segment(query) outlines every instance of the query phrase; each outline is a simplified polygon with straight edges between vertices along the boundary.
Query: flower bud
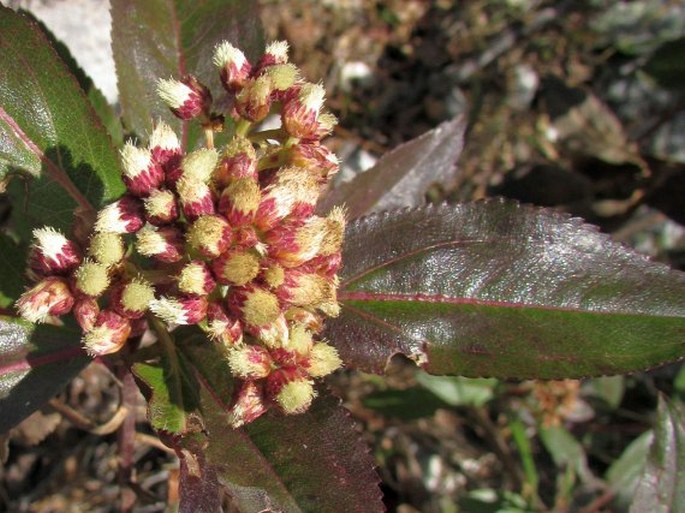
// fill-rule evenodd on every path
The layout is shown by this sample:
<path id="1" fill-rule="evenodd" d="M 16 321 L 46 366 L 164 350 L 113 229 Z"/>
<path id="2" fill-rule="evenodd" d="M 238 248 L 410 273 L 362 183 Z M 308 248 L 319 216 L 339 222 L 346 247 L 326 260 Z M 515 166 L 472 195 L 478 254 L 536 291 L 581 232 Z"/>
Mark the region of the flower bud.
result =
<path id="1" fill-rule="evenodd" d="M 252 122 L 257 122 L 263 120 L 268 114 L 271 108 L 271 94 L 273 90 L 273 85 L 269 77 L 265 75 L 249 80 L 245 83 L 243 89 L 236 95 L 235 107 L 239 115 L 245 119 Z"/>
<path id="2" fill-rule="evenodd" d="M 313 385 L 313 381 L 306 377 L 302 376 L 296 371 L 289 369 L 278 369 L 270 374 L 267 379 L 266 390 L 268 397 L 278 404 L 284 413 L 289 414 L 296 414 L 305 412 L 309 407 L 316 394 Z"/>
<path id="3" fill-rule="evenodd" d="M 303 326 L 312 333 L 319 333 L 323 328 L 323 323 L 321 315 L 300 307 L 291 307 L 286 310 L 285 315 L 288 322 L 294 324 Z"/>
<path id="4" fill-rule="evenodd" d="M 228 249 L 232 239 L 232 233 L 231 228 L 227 221 L 222 217 L 217 215 L 205 215 L 195 220 L 188 230 L 187 235 L 187 240 L 190 246 L 207 258 L 216 258 Z"/>
<path id="5" fill-rule="evenodd" d="M 206 297 L 161 297 L 150 302 L 150 310 L 158 317 L 168 324 L 173 325 L 191 325 L 199 323 L 206 317 L 208 302 Z"/>
<path id="6" fill-rule="evenodd" d="M 257 168 L 257 158 L 256 151 L 251 142 L 245 137 L 235 136 L 224 149 L 214 173 L 214 180 L 219 188 L 223 188 L 236 179 L 245 178 L 249 178 L 256 181 L 258 173 Z"/>
<path id="7" fill-rule="evenodd" d="M 277 260 L 286 267 L 296 267 L 319 255 L 326 256 L 340 251 L 344 234 L 345 222 L 345 213 L 342 208 L 336 207 L 331 211 L 327 217 L 311 216 L 302 225 L 288 224 L 277 227 L 273 229 L 265 235 L 265 241 L 269 246 L 269 253 L 271 257 Z"/>
<path id="8" fill-rule="evenodd" d="M 288 339 L 284 345 L 283 343 L 283 348 L 287 351 L 293 352 L 301 356 L 308 356 L 310 353 L 314 345 L 312 333 L 308 330 L 306 326 L 301 324 L 293 324 L 290 326 Z"/>
<path id="9" fill-rule="evenodd" d="M 227 41 L 223 41 L 215 47 L 213 58 L 213 62 L 220 70 L 220 77 L 223 85 L 227 91 L 235 93 L 241 89 L 249 77 L 252 67 L 242 51 L 236 48 Z"/>
<path id="10" fill-rule="evenodd" d="M 96 300 L 88 296 L 80 296 L 75 302 L 72 311 L 75 319 L 83 331 L 86 332 L 93 328 L 100 312 L 100 308 Z"/>
<path id="11" fill-rule="evenodd" d="M 178 207 L 176 201 L 176 197 L 172 191 L 156 189 L 152 191 L 150 195 L 143 200 L 145 209 L 147 222 L 156 226 L 160 226 L 174 222 L 178 217 Z"/>
<path id="12" fill-rule="evenodd" d="M 228 296 L 228 306 L 231 313 L 243 320 L 245 328 L 267 326 L 277 320 L 281 314 L 280 304 L 276 295 L 262 288 L 252 285 L 248 285 L 243 287 L 236 287 L 232 288 Z"/>
<path id="13" fill-rule="evenodd" d="M 120 234 L 109 232 L 100 232 L 93 235 L 90 241 L 88 250 L 89 256 L 93 257 L 95 261 L 106 267 L 112 266 L 120 262 L 124 258 L 125 250 L 123 240 Z"/>
<path id="14" fill-rule="evenodd" d="M 333 114 L 329 112 L 321 112 L 318 117 L 318 121 L 315 132 L 313 135 L 312 140 L 320 140 L 326 137 L 331 134 L 333 130 L 338 123 L 337 117 Z"/>
<path id="15" fill-rule="evenodd" d="M 264 74 L 269 77 L 273 86 L 273 91 L 281 93 L 287 91 L 300 79 L 299 69 L 293 64 L 286 63 L 284 64 L 277 64 L 269 67 L 265 70 Z"/>
<path id="16" fill-rule="evenodd" d="M 279 287 L 284 283 L 285 279 L 285 273 L 284 269 L 281 265 L 276 262 L 272 262 L 263 270 L 262 277 L 264 281 L 270 288 L 275 289 Z"/>
<path id="17" fill-rule="evenodd" d="M 244 425 L 252 422 L 267 411 L 267 408 L 264 399 L 262 387 L 257 384 L 253 381 L 246 381 L 241 384 L 236 394 L 227 418 L 228 424 L 233 428 L 238 428 Z"/>
<path id="18" fill-rule="evenodd" d="M 137 232 L 144 225 L 144 216 L 143 205 L 139 199 L 131 196 L 123 196 L 123 197 L 101 209 L 98 213 L 94 229 L 98 232 L 107 232 L 124 234 Z"/>
<path id="19" fill-rule="evenodd" d="M 222 254 L 212 262 L 212 270 L 219 283 L 227 285 L 244 286 L 256 278 L 260 270 L 260 258 L 253 251 L 231 250 Z"/>
<path id="20" fill-rule="evenodd" d="M 223 343 L 227 348 L 242 343 L 243 337 L 243 330 L 240 321 L 236 318 L 229 317 L 225 310 L 219 303 L 212 302 L 208 305 L 206 321 L 206 327 L 203 328 L 211 339 Z"/>
<path id="21" fill-rule="evenodd" d="M 262 326 L 249 325 L 245 325 L 245 332 L 258 340 L 260 344 L 271 349 L 279 348 L 287 341 L 289 331 L 287 321 L 282 313 L 273 321 Z"/>
<path id="22" fill-rule="evenodd" d="M 84 347 L 91 356 L 100 356 L 113 353 L 118 351 L 123 347 L 131 332 L 131 325 L 129 320 L 112 311 L 102 310 L 97 317 L 93 327 L 84 334 L 82 341 Z"/>
<path id="23" fill-rule="evenodd" d="M 293 146 L 289 149 L 289 164 L 291 165 L 308 169 L 316 174 L 323 182 L 326 182 L 339 171 L 339 161 L 335 154 L 326 147 L 318 143 L 300 143 Z"/>
<path id="24" fill-rule="evenodd" d="M 131 281 L 121 284 L 114 288 L 110 297 L 110 304 L 113 310 L 125 317 L 131 319 L 136 319 L 142 317 L 148 309 L 150 304 L 154 299 L 154 289 L 152 285 L 143 279 L 135 279 Z"/>
<path id="25" fill-rule="evenodd" d="M 180 160 L 182 153 L 181 144 L 176 134 L 168 124 L 160 121 L 154 128 L 150 138 L 148 147 L 151 152 L 153 160 L 161 166 L 166 173 L 168 167 L 175 167 Z"/>
<path id="26" fill-rule="evenodd" d="M 311 214 L 318 199 L 320 188 L 317 177 L 305 168 L 291 167 L 279 170 L 274 182 L 266 188 L 255 217 L 255 225 L 263 230 L 269 230 L 278 224 L 281 220 L 290 215 L 296 213 L 300 216 L 306 216 Z"/>
<path id="27" fill-rule="evenodd" d="M 149 195 L 151 191 L 161 186 L 164 180 L 164 173 L 160 165 L 152 158 L 152 154 L 150 150 L 143 148 L 139 148 L 129 141 L 124 146 L 120 151 L 123 170 L 122 177 L 125 184 L 130 193 L 136 196 L 145 196 Z"/>
<path id="28" fill-rule="evenodd" d="M 288 62 L 288 57 L 289 45 L 287 41 L 275 41 L 268 44 L 263 55 L 260 59 L 256 67 L 259 73 L 267 67 L 279 64 L 284 64 Z"/>
<path id="29" fill-rule="evenodd" d="M 67 273 L 78 265 L 82 259 L 79 251 L 75 244 L 59 232 L 50 227 L 44 227 L 42 228 L 33 230 L 33 235 L 35 239 L 30 248 L 29 253 L 29 267 L 37 273 L 41 275 L 62 274 Z"/>
<path id="30" fill-rule="evenodd" d="M 310 376 L 315 377 L 322 377 L 328 375 L 342 366 L 342 361 L 339 356 L 336 348 L 324 342 L 318 342 L 312 347 L 310 352 L 306 369 Z"/>
<path id="31" fill-rule="evenodd" d="M 183 179 L 195 182 L 201 182 L 208 183 L 211 177 L 217 164 L 219 156 L 217 152 L 213 149 L 201 148 L 186 155 L 182 161 L 182 175 Z"/>
<path id="32" fill-rule="evenodd" d="M 333 308 L 332 305 L 337 303 L 336 288 L 337 290 L 337 281 L 314 273 L 310 273 L 299 269 L 291 269 L 286 272 L 284 284 L 277 289 L 277 295 L 281 302 L 296 306 L 315 308 Z"/>
<path id="33" fill-rule="evenodd" d="M 186 75 L 181 81 L 170 79 L 160 79 L 157 83 L 157 92 L 160 97 L 177 117 L 183 120 L 189 120 L 202 114 L 208 116 L 212 100 L 209 90 L 203 85 L 192 75 Z"/>
<path id="34" fill-rule="evenodd" d="M 267 349 L 262 346 L 241 344 L 230 348 L 227 354 L 229 366 L 233 375 L 242 379 L 251 380 L 263 378 L 269 375 L 272 369 L 273 361 Z"/>
<path id="35" fill-rule="evenodd" d="M 311 139 L 316 138 L 316 133 L 318 126 L 319 114 L 325 98 L 325 90 L 321 84 L 304 83 L 285 100 L 281 114 L 283 127 L 293 137 L 304 139 Z"/>
<path id="36" fill-rule="evenodd" d="M 258 183 L 249 177 L 235 180 L 225 187 L 220 197 L 218 207 L 218 211 L 226 217 L 231 226 L 237 227 L 249 224 L 253 221 L 261 200 L 261 191 Z"/>
<path id="37" fill-rule="evenodd" d="M 170 263 L 177 262 L 183 258 L 184 248 L 184 243 L 182 235 L 176 227 L 171 226 L 155 227 L 149 224 L 138 231 L 136 239 L 136 249 L 141 255 L 153 258 L 161 262 Z"/>
<path id="38" fill-rule="evenodd" d="M 205 182 L 192 180 L 182 177 L 176 184 L 177 191 L 179 196 L 181 207 L 186 218 L 192 221 L 202 216 L 214 214 L 215 210 L 214 201 L 214 196 L 210 188 Z"/>
<path id="39" fill-rule="evenodd" d="M 198 260 L 194 260 L 185 265 L 181 270 L 178 279 L 178 289 L 182 292 L 189 295 L 206 296 L 213 290 L 216 284 L 207 266 L 204 262 Z"/>
<path id="40" fill-rule="evenodd" d="M 56 277 L 46 277 L 33 287 L 22 294 L 16 303 L 16 307 L 21 317 L 32 323 L 41 323 L 46 321 L 49 316 L 60 316 L 70 312 L 74 303 L 74 298 L 67 283 L 64 279 Z"/>
<path id="41" fill-rule="evenodd" d="M 89 259 L 85 259 L 77 269 L 74 274 L 74 285 L 77 291 L 88 296 L 97 298 L 103 294 L 108 288 L 110 283 L 110 279 L 107 268 L 105 265 Z"/>

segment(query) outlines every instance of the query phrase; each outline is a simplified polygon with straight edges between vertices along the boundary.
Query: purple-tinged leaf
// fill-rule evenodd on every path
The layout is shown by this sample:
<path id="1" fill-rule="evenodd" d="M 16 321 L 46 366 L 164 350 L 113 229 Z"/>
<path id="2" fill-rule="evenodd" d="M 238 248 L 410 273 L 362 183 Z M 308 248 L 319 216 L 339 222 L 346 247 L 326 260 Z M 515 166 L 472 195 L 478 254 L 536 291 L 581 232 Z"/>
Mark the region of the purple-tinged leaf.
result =
<path id="1" fill-rule="evenodd" d="M 179 78 L 188 73 L 193 74 L 208 86 L 217 100 L 221 100 L 222 91 L 217 70 L 211 62 L 215 45 L 222 40 L 228 40 L 243 50 L 249 58 L 255 59 L 264 46 L 257 2 L 241 0 L 112 0 L 112 44 L 124 121 L 128 129 L 140 136 L 150 133 L 153 123 L 159 119 L 168 123 L 180 134 L 182 125 L 156 95 L 156 83 L 159 78 Z M 188 134 L 183 137 L 188 147 L 193 147 L 198 133 Z"/>
<path id="2" fill-rule="evenodd" d="M 647 368 L 685 356 L 685 274 L 654 262 L 618 244 L 581 221 L 553 211 L 497 200 L 467 204 L 410 209 L 373 215 L 351 224 L 346 233 L 339 298 L 343 311 L 338 318 L 327 321 L 326 335 L 337 348 L 348 365 L 376 372 L 382 371 L 391 355 L 401 353 L 410 356 L 432 373 L 482 377 L 555 379 L 623 373 Z"/>
<path id="3" fill-rule="evenodd" d="M 383 156 L 374 167 L 360 174 L 352 180 L 333 189 L 323 198 L 318 207 L 319 212 L 326 212 L 336 205 L 345 205 L 350 219 L 355 219 L 367 214 L 395 208 L 418 206 L 425 204 L 425 194 L 431 184 L 440 183 L 449 186 L 456 178 L 456 163 L 463 148 L 463 139 L 466 123 L 464 116 L 460 116 L 450 121 L 446 122 L 414 139 L 399 146 Z"/>
<path id="4" fill-rule="evenodd" d="M 670 401 L 660 397 L 657 419 L 652 443 L 644 472 L 640 480 L 630 509 L 630 513 L 681 513 L 685 512 L 685 415 L 682 404 Z"/>
<path id="5" fill-rule="evenodd" d="M 9 189 L 15 200 L 15 212 L 22 211 L 34 224 L 43 223 L 66 229 L 73 223 L 73 211 L 78 207 L 84 212 L 92 212 L 106 201 L 120 195 L 124 188 L 119 177 L 117 157 L 106 131 L 74 77 L 49 43 L 40 27 L 25 16 L 0 6 L 0 136 L 0 179 L 15 174 L 26 176 L 28 185 L 17 184 Z"/>
<path id="6" fill-rule="evenodd" d="M 208 435 L 204 455 L 198 455 L 199 446 L 195 437 L 175 442 L 197 457 L 188 460 L 191 464 L 198 463 L 199 474 L 211 477 L 213 471 L 232 500 L 234 510 L 244 513 L 257 513 L 261 511 L 336 513 L 340 511 L 366 513 L 380 512 L 384 510 L 372 459 L 354 428 L 353 422 L 338 400 L 328 396 L 316 398 L 310 412 L 300 415 L 286 416 L 273 410 L 245 428 L 235 430 L 228 427 L 226 416 L 232 393 L 232 385 L 228 365 L 214 344 L 203 337 L 190 335 L 179 346 L 183 354 L 196 369 L 199 377 L 202 415 Z M 181 510 L 193 511 L 188 498 L 181 497 Z M 213 498 L 206 497 L 207 502 L 215 503 Z"/>
<path id="7" fill-rule="evenodd" d="M 91 361 L 80 347 L 78 332 L 74 329 L 43 325 L 32 325 L 11 317 L 0 316 L 0 412 L 0 433 L 5 432 L 31 414 L 57 393 Z"/>

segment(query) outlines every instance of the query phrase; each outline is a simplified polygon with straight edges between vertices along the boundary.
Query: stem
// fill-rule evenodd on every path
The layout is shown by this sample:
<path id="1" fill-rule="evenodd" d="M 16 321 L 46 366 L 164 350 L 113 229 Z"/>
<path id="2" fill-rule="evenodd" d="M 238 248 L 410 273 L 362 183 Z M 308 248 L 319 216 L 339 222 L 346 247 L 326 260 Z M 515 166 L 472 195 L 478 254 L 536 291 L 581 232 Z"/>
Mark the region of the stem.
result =
<path id="1" fill-rule="evenodd" d="M 246 137 L 252 125 L 252 123 L 244 119 L 242 119 L 237 123 L 235 131 L 238 136 Z"/>
<path id="2" fill-rule="evenodd" d="M 264 141 L 268 139 L 272 139 L 280 141 L 287 136 L 287 133 L 281 128 L 266 130 L 254 133 L 249 136 L 250 141 L 254 143 L 259 143 Z"/>
<path id="3" fill-rule="evenodd" d="M 203 128 L 206 144 L 207 149 L 214 149 L 214 131 L 211 125 Z"/>
<path id="4" fill-rule="evenodd" d="M 284 166 L 288 162 L 289 156 L 287 151 L 278 151 L 278 152 L 267 155 L 259 159 L 257 166 L 258 171 L 262 171 L 268 169 Z"/>
<path id="5" fill-rule="evenodd" d="M 130 487 L 132 481 L 134 460 L 134 450 L 136 430 L 135 429 L 135 408 L 137 400 L 137 388 L 133 376 L 128 368 L 121 366 L 117 373 L 123 384 L 122 393 L 122 404 L 129 409 L 129 413 L 125 418 L 122 423 L 119 430 L 117 439 L 119 448 L 119 470 L 118 475 L 121 492 L 120 512 L 124 513 L 129 513 L 132 509 L 136 501 L 136 495 Z"/>

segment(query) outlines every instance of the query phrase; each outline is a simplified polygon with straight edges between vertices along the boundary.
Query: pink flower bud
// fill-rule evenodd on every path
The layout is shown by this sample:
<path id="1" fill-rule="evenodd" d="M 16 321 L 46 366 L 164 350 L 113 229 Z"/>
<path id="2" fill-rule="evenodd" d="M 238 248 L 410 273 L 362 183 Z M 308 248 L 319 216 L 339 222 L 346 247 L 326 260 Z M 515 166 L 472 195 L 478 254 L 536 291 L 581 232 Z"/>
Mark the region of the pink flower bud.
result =
<path id="1" fill-rule="evenodd" d="M 286 267 L 296 267 L 318 256 L 328 256 L 339 252 L 341 247 L 344 234 L 345 222 L 345 211 L 341 208 L 334 208 L 327 217 L 311 216 L 302 224 L 292 223 L 279 226 L 265 234 L 264 240 L 269 246 L 269 255 Z"/>
<path id="2" fill-rule="evenodd" d="M 178 289 L 185 294 L 191 295 L 204 296 L 208 295 L 214 288 L 216 283 L 205 263 L 199 260 L 193 260 L 184 266 L 181 270 L 178 277 Z"/>
<path id="3" fill-rule="evenodd" d="M 60 316 L 70 312 L 74 303 L 74 298 L 67 283 L 64 279 L 57 277 L 46 277 L 33 287 L 22 294 L 16 303 L 16 307 L 21 317 L 32 323 L 41 323 L 46 321 L 49 316 Z"/>
<path id="4" fill-rule="evenodd" d="M 263 378 L 269 375 L 272 369 L 273 361 L 268 350 L 261 346 L 241 344 L 230 348 L 227 353 L 227 358 L 231 371 L 234 376 L 242 379 L 251 380 Z"/>
<path id="5" fill-rule="evenodd" d="M 317 174 L 323 182 L 326 182 L 339 171 L 339 162 L 335 154 L 326 147 L 316 142 L 313 143 L 302 143 L 292 146 L 289 150 L 289 165 L 305 168 Z"/>
<path id="6" fill-rule="evenodd" d="M 297 325 L 301 325 L 312 333 L 319 333 L 323 328 L 323 321 L 321 315 L 300 307 L 291 307 L 286 310 L 285 315 L 288 322 Z"/>
<path id="7" fill-rule="evenodd" d="M 260 59 L 256 67 L 258 73 L 267 67 L 279 64 L 284 64 L 288 62 L 288 57 L 289 45 L 287 41 L 275 41 L 268 44 L 263 55 Z"/>
<path id="8" fill-rule="evenodd" d="M 206 297 L 161 297 L 150 302 L 150 310 L 158 317 L 168 324 L 173 325 L 190 325 L 197 324 L 205 318 L 207 313 L 208 301 Z"/>
<path id="9" fill-rule="evenodd" d="M 154 299 L 154 289 L 152 285 L 143 279 L 135 279 L 131 281 L 119 284 L 114 288 L 110 296 L 110 305 L 112 309 L 122 316 L 131 319 L 137 319 L 142 317 L 148 309 L 150 304 Z"/>
<path id="10" fill-rule="evenodd" d="M 190 220 L 195 220 L 201 216 L 213 214 L 215 211 L 214 196 L 209 186 L 204 182 L 200 181 L 188 180 L 182 177 L 176 184 L 180 202 L 184 215 Z"/>
<path id="11" fill-rule="evenodd" d="M 279 314 L 274 321 L 259 326 L 246 324 L 244 329 L 246 333 L 257 339 L 259 343 L 269 348 L 276 348 L 281 346 L 288 338 L 288 325 L 284 315 L 283 314 Z"/>
<path id="12" fill-rule="evenodd" d="M 314 344 L 309 353 L 306 365 L 306 369 L 309 375 L 313 377 L 323 377 L 333 372 L 342 366 L 342 361 L 339 356 L 337 349 L 327 343 L 319 342 Z"/>
<path id="13" fill-rule="evenodd" d="M 323 105 L 325 97 L 325 90 L 321 84 L 304 83 L 298 88 L 293 88 L 284 102 L 281 115 L 283 126 L 290 135 L 297 138 L 306 139 L 315 139 L 318 126 L 319 114 Z"/>
<path id="14" fill-rule="evenodd" d="M 243 337 L 243 331 L 241 323 L 237 318 L 228 316 L 223 306 L 216 302 L 212 302 L 208 305 L 205 330 L 210 338 L 218 342 L 222 342 L 227 348 L 242 343 Z"/>
<path id="15" fill-rule="evenodd" d="M 248 285 L 243 287 L 232 287 L 227 298 L 227 305 L 231 314 L 241 319 L 246 330 L 253 328 L 268 327 L 272 323 L 278 319 L 281 314 L 281 308 L 278 299 L 276 295 L 260 287 L 252 285 Z"/>
<path id="16" fill-rule="evenodd" d="M 93 327 L 84 334 L 82 342 L 87 352 L 93 356 L 100 356 L 113 353 L 118 351 L 123 347 L 131 332 L 131 325 L 129 320 L 112 311 L 104 310 L 98 315 Z"/>
<path id="17" fill-rule="evenodd" d="M 232 233 L 231 228 L 227 221 L 221 216 L 217 215 L 205 215 L 195 220 L 188 230 L 187 235 L 187 239 L 190 246 L 208 258 L 216 258 L 228 249 L 232 239 Z"/>
<path id="18" fill-rule="evenodd" d="M 328 278 L 324 276 L 296 269 L 288 269 L 285 274 L 285 282 L 277 289 L 277 295 L 280 301 L 284 304 L 303 307 L 324 309 L 326 312 L 337 309 L 337 280 Z"/>
<path id="19" fill-rule="evenodd" d="M 81 296 L 75 302 L 73 308 L 73 314 L 78 324 L 84 332 L 90 331 L 94 326 L 100 311 L 99 305 L 95 299 L 87 296 Z"/>
<path id="20" fill-rule="evenodd" d="M 179 211 L 174 193 L 168 190 L 162 190 L 158 189 L 152 191 L 149 196 L 143 200 L 145 209 L 147 222 L 153 225 L 158 226 L 174 222 L 178 217 Z"/>
<path id="21" fill-rule="evenodd" d="M 266 396 L 277 404 L 285 414 L 297 414 L 302 413 L 308 409 L 312 401 L 317 394 L 313 387 L 313 382 L 310 378 L 303 375 L 299 370 L 291 368 L 282 368 L 273 372 L 268 376 L 266 386 Z"/>
<path id="22" fill-rule="evenodd" d="M 182 234 L 176 227 L 172 226 L 155 227 L 148 224 L 137 232 L 136 249 L 141 255 L 151 257 L 161 262 L 170 263 L 177 262 L 183 258 L 184 250 L 184 242 Z"/>
<path id="23" fill-rule="evenodd" d="M 212 263 L 212 270 L 218 282 L 227 285 L 243 286 L 249 283 L 256 278 L 260 270 L 260 258 L 254 251 L 244 250 L 230 250 L 217 257 Z"/>
<path id="24" fill-rule="evenodd" d="M 30 248 L 29 253 L 29 264 L 30 268 L 40 275 L 63 274 L 67 273 L 77 266 L 81 260 L 81 256 L 79 251 L 75 244 L 59 232 L 50 227 L 41 228 L 33 230 L 33 235 L 35 239 Z"/>
<path id="25" fill-rule="evenodd" d="M 218 210 L 228 221 L 232 226 L 236 227 L 251 224 L 254 219 L 261 200 L 261 191 L 259 185 L 256 180 L 249 178 L 244 178 L 235 180 L 225 187 L 219 199 Z"/>
<path id="26" fill-rule="evenodd" d="M 177 117 L 183 120 L 189 120 L 202 114 L 208 117 L 212 99 L 209 90 L 203 85 L 192 75 L 186 75 L 181 81 L 170 79 L 160 79 L 157 83 L 157 92 L 160 97 Z"/>
<path id="27" fill-rule="evenodd" d="M 164 181 L 165 176 L 161 166 L 152 158 L 152 154 L 150 150 L 144 148 L 140 148 L 128 141 L 121 150 L 122 171 L 123 169 L 122 177 L 125 184 L 130 193 L 136 196 L 145 196 L 149 195 L 151 191 L 161 186 Z"/>
<path id="28" fill-rule="evenodd" d="M 264 399 L 262 387 L 252 381 L 246 381 L 241 384 L 236 393 L 230 410 L 228 416 L 228 424 L 233 428 L 238 428 L 255 420 L 267 411 L 267 408 Z"/>
<path id="29" fill-rule="evenodd" d="M 194 182 L 201 182 L 208 183 L 212 177 L 215 168 L 216 168 L 219 157 L 218 153 L 214 149 L 201 148 L 186 155 L 182 161 L 183 179 Z"/>
<path id="30" fill-rule="evenodd" d="M 234 93 L 238 91 L 242 88 L 249 76 L 251 71 L 251 66 L 249 62 L 242 51 L 236 48 L 227 41 L 224 41 L 215 47 L 213 58 L 213 63 L 220 69 L 220 77 L 223 85 L 227 91 Z"/>
<path id="31" fill-rule="evenodd" d="M 236 135 L 226 147 L 220 158 L 214 174 L 214 179 L 218 187 L 224 187 L 236 179 L 247 178 L 257 181 L 257 157 L 256 152 L 252 144 L 248 139 Z"/>
<path id="32" fill-rule="evenodd" d="M 270 230 L 286 217 L 296 213 L 300 216 L 306 216 L 312 213 L 319 196 L 320 188 L 317 177 L 307 169 L 295 167 L 279 169 L 274 181 L 266 188 L 255 217 L 255 225 L 262 230 Z"/>
<path id="33" fill-rule="evenodd" d="M 110 267 L 116 265 L 124 258 L 125 252 L 124 242 L 121 235 L 113 232 L 96 232 L 91 238 L 88 249 L 88 254 L 98 262 L 106 267 Z"/>
<path id="34" fill-rule="evenodd" d="M 249 121 L 256 122 L 263 120 L 268 114 L 271 108 L 272 101 L 271 96 L 273 89 L 273 85 L 271 79 L 264 75 L 250 80 L 245 83 L 243 89 L 236 95 L 235 106 L 236 110 L 240 116 Z"/>
<path id="35" fill-rule="evenodd" d="M 180 160 L 182 153 L 181 144 L 176 134 L 170 126 L 160 120 L 155 127 L 150 137 L 148 148 L 151 152 L 153 160 L 161 166 L 165 171 L 172 161 L 176 160 Z"/>
<path id="36" fill-rule="evenodd" d="M 94 229 L 98 232 L 107 232 L 123 234 L 136 232 L 144 225 L 144 212 L 143 205 L 140 199 L 126 195 L 116 201 L 108 205 L 99 211 L 97 217 Z"/>

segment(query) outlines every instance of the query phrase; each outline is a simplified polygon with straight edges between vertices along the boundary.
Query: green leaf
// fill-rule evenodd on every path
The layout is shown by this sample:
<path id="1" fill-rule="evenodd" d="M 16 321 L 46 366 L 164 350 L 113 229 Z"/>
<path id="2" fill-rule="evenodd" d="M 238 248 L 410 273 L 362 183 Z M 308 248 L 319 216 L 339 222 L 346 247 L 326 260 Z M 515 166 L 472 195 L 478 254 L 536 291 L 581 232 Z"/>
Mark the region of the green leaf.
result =
<path id="1" fill-rule="evenodd" d="M 263 49 L 263 40 L 257 2 L 241 0 L 112 0 L 112 45 L 117 71 L 120 99 L 125 124 L 129 130 L 142 137 L 151 132 L 153 122 L 160 119 L 168 123 L 180 134 L 182 124 L 156 96 L 156 83 L 159 78 L 179 78 L 188 73 L 193 74 L 212 91 L 216 103 L 221 103 L 223 94 L 217 70 L 212 63 L 213 47 L 222 40 L 228 40 L 242 49 L 249 58 L 255 59 Z M 189 133 L 187 122 L 183 128 L 183 140 L 188 148 L 194 147 L 200 131 Z"/>
<path id="2" fill-rule="evenodd" d="M 245 428 L 235 430 L 228 427 L 226 418 L 233 391 L 229 368 L 218 347 L 194 330 L 183 330 L 175 335 L 181 343 L 179 357 L 186 359 L 186 364 L 195 368 L 198 377 L 201 412 L 208 438 L 199 444 L 196 436 L 170 440 L 176 450 L 189 452 L 203 476 L 210 480 L 215 476 L 226 489 L 238 512 L 253 513 L 270 510 L 286 513 L 336 513 L 340 511 L 367 513 L 383 511 L 377 477 L 373 468 L 373 461 L 355 429 L 353 422 L 338 400 L 323 394 L 315 400 L 310 411 L 301 415 L 286 416 L 276 411 L 270 412 Z M 204 511 L 195 504 L 196 498 L 182 498 L 181 511 Z M 191 488 L 193 497 L 198 497 L 197 488 Z M 204 497 L 208 503 L 212 503 L 212 497 Z"/>
<path id="3" fill-rule="evenodd" d="M 45 325 L 32 325 L 10 317 L 0 316 L 0 412 L 0 434 L 17 424 L 36 410 L 57 393 L 91 361 L 80 347 L 79 334 L 75 328 L 68 328 Z"/>
<path id="4" fill-rule="evenodd" d="M 0 75 L 0 180 L 10 174 L 17 174 L 26 178 L 27 183 L 13 183 L 9 190 L 15 205 L 14 213 L 23 212 L 33 224 L 49 224 L 65 230 L 72 225 L 75 210 L 79 208 L 83 214 L 91 214 L 106 201 L 119 196 L 124 190 L 119 175 L 118 160 L 105 129 L 74 77 L 49 43 L 40 27 L 25 16 L 0 6 L 0 67 L 3 71 Z"/>
<path id="5" fill-rule="evenodd" d="M 621 455 L 611 466 L 606 473 L 605 478 L 611 489 L 615 494 L 613 504 L 616 505 L 618 511 L 627 511 L 633 498 L 640 477 L 644 471 L 648 452 L 653 439 L 653 431 L 649 430 L 641 435 L 628 445 Z"/>
<path id="6" fill-rule="evenodd" d="M 459 116 L 412 140 L 399 146 L 383 156 L 374 167 L 362 173 L 349 182 L 344 183 L 330 191 L 321 201 L 317 208 L 321 212 L 326 212 L 336 205 L 345 205 L 349 218 L 355 219 L 370 213 L 395 208 L 424 205 L 427 188 L 434 183 L 452 184 L 456 177 L 456 164 L 463 147 L 463 139 L 466 123 L 464 116 Z"/>
<path id="7" fill-rule="evenodd" d="M 363 403 L 364 407 L 375 411 L 386 417 L 390 417 L 405 420 L 412 420 L 432 416 L 437 409 L 450 406 L 430 391 L 420 387 L 411 387 L 411 388 L 400 390 L 392 389 L 376 391 L 369 394 L 363 398 Z"/>
<path id="8" fill-rule="evenodd" d="M 26 250 L 5 234 L 0 233 L 0 308 L 9 308 L 18 298 L 24 290 L 24 273 L 26 265 Z"/>
<path id="9" fill-rule="evenodd" d="M 661 86 L 679 91 L 681 91 L 685 80 L 685 60 L 683 56 L 685 53 L 685 37 L 673 41 L 667 42 L 657 49 L 644 66 L 644 70 L 653 77 Z"/>
<path id="10" fill-rule="evenodd" d="M 630 511 L 632 513 L 648 512 L 653 513 L 685 513 L 685 415 L 682 404 L 670 401 L 660 397 L 657 420 L 654 430 L 654 436 L 649 453 L 645 470 L 640 479 Z"/>
<path id="11" fill-rule="evenodd" d="M 175 434 L 181 434 L 195 427 L 198 413 L 199 399 L 197 392 L 197 381 L 192 373 L 181 360 L 164 355 L 157 364 L 143 363 L 137 363 L 132 367 L 132 371 L 146 393 L 148 404 L 148 417 L 153 428 L 157 430 Z"/>
<path id="12" fill-rule="evenodd" d="M 615 243 L 592 227 L 560 213 L 504 201 L 491 201 L 460 205 L 419 208 L 373 215 L 349 225 L 345 239 L 339 300 L 343 309 L 339 317 L 328 321 L 325 335 L 338 349 L 347 365 L 379 373 L 393 354 L 402 353 L 416 360 L 430 373 L 481 377 L 554 379 L 624 373 L 682 358 L 685 354 L 685 274 L 655 263 Z"/>
<path id="13" fill-rule="evenodd" d="M 418 383 L 432 392 L 443 401 L 453 406 L 473 406 L 477 407 L 482 406 L 490 400 L 494 396 L 493 389 L 497 383 L 497 379 L 487 378 L 469 378 L 450 376 L 433 376 L 424 372 L 418 372 L 416 376 Z"/>

